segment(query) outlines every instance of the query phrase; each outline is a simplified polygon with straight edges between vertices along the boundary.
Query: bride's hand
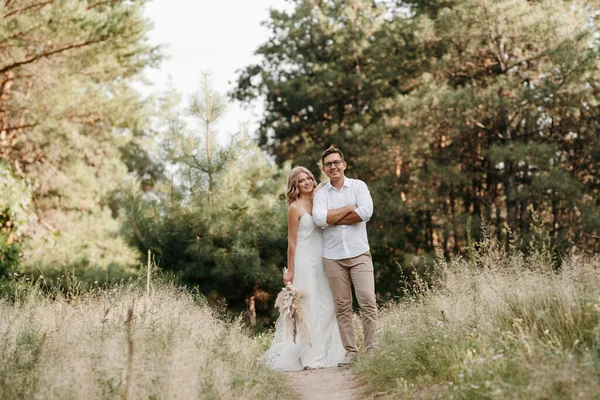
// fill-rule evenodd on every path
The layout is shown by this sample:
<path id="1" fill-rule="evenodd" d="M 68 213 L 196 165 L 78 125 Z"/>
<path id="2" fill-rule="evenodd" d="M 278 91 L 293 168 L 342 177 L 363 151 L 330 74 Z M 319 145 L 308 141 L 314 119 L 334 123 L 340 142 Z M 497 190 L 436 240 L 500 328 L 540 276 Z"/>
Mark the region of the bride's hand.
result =
<path id="1" fill-rule="evenodd" d="M 290 271 L 288 271 L 284 274 L 283 278 L 283 282 L 284 286 L 287 286 L 288 283 L 293 283 L 294 273 Z"/>

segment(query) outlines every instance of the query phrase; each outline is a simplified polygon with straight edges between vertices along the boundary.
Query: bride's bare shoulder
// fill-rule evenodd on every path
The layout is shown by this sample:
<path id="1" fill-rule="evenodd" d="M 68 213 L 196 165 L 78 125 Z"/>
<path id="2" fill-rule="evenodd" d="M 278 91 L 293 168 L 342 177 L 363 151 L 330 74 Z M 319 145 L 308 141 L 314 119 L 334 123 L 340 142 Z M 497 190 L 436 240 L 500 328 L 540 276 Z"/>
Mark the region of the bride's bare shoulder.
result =
<path id="1" fill-rule="evenodd" d="M 301 207 L 298 201 L 296 200 L 289 204 L 288 209 L 288 213 L 296 213 L 300 211 L 301 209 Z"/>
<path id="2" fill-rule="evenodd" d="M 298 219 L 302 217 L 302 215 L 305 211 L 304 210 L 298 201 L 293 201 L 288 207 L 288 215 L 291 217 L 295 217 Z"/>

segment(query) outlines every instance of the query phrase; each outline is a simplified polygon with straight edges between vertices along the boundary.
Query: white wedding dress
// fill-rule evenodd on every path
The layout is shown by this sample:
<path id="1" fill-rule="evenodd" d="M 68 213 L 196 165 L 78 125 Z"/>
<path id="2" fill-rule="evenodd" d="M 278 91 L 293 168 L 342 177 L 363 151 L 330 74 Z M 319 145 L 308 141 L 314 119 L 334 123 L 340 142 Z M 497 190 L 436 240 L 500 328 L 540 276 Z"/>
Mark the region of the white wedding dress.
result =
<path id="1" fill-rule="evenodd" d="M 302 302 L 307 316 L 309 326 L 311 346 L 305 344 L 302 337 L 298 335 L 294 344 L 291 336 L 280 319 L 276 327 L 275 336 L 270 349 L 262 356 L 262 360 L 271 368 L 282 371 L 297 371 L 306 368 L 321 368 L 337 366 L 345 357 L 345 350 L 342 344 L 335 315 L 333 298 L 326 275 L 323 270 L 322 249 L 322 232 L 315 224 L 311 216 L 306 211 L 299 221 L 297 242 L 294 262 L 295 266 L 293 284 L 296 288 L 307 293 L 307 298 Z"/>

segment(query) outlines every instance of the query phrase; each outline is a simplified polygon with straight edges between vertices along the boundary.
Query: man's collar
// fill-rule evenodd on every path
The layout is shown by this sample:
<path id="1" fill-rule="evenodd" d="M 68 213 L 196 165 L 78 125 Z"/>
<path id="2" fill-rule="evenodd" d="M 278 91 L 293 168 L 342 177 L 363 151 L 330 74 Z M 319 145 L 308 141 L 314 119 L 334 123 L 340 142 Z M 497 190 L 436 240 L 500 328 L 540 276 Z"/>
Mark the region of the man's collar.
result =
<path id="1" fill-rule="evenodd" d="M 349 178 L 345 177 L 344 176 L 344 180 L 343 187 L 350 187 L 351 185 L 351 181 Z M 325 187 L 326 187 L 327 190 L 334 189 L 335 189 L 331 183 L 331 181 L 328 181 Z"/>

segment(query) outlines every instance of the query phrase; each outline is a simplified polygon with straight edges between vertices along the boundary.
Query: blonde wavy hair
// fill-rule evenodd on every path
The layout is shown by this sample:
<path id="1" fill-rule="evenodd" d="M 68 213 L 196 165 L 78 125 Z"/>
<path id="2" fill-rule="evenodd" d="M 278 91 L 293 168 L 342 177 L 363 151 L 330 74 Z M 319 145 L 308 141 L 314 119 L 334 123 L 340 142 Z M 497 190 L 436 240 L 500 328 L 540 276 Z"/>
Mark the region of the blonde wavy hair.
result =
<path id="1" fill-rule="evenodd" d="M 303 167 L 299 166 L 292 169 L 289 174 L 287 180 L 287 188 L 286 195 L 288 207 L 292 203 L 298 199 L 300 192 L 298 188 L 298 181 L 300 173 L 306 173 L 313 182 L 315 188 L 317 184 L 313 174 L 307 169 Z"/>

